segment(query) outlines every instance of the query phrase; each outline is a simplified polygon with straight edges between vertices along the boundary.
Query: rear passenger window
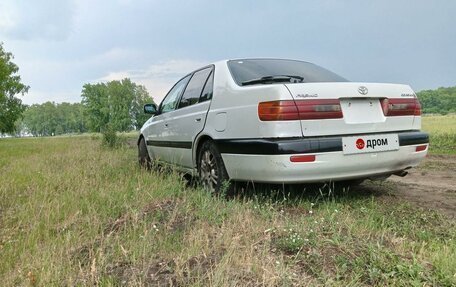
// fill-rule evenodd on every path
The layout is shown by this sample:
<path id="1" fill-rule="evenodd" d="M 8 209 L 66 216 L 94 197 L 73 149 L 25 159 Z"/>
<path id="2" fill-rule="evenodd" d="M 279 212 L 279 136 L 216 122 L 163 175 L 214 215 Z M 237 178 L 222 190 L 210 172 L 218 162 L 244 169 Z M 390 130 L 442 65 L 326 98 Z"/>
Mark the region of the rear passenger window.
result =
<path id="1" fill-rule="evenodd" d="M 198 103 L 201 93 L 210 73 L 211 73 L 212 68 L 206 68 L 208 69 L 201 70 L 194 73 L 187 86 L 179 104 L 178 108 L 186 107 Z"/>
<path id="2" fill-rule="evenodd" d="M 214 72 L 212 71 L 206 83 L 200 98 L 199 102 L 203 102 L 204 101 L 209 100 L 212 98 L 213 88 L 213 78 Z"/>

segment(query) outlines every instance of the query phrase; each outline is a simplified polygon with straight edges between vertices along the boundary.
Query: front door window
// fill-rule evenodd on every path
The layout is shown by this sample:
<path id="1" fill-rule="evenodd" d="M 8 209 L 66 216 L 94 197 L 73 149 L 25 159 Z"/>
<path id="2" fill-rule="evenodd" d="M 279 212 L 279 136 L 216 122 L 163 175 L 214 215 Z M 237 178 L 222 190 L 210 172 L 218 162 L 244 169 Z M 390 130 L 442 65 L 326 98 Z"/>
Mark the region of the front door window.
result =
<path id="1" fill-rule="evenodd" d="M 190 77 L 190 75 L 182 79 L 169 91 L 167 95 L 161 103 L 159 113 L 164 113 L 172 111 L 176 109 L 177 104 L 179 100 L 179 97 L 186 86 Z"/>

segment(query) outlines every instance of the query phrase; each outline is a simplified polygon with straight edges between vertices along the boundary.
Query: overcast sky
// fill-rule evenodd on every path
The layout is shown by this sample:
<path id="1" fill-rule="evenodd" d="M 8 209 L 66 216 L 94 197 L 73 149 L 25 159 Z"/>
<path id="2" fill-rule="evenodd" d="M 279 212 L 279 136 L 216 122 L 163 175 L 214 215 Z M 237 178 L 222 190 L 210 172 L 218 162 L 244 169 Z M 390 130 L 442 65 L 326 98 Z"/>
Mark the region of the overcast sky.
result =
<path id="1" fill-rule="evenodd" d="M 50 101 L 61 102 L 79 102 L 83 84 L 130 77 L 134 81 L 144 85 L 158 103 L 176 80 L 193 69 L 221 59 L 249 57 L 274 57 L 300 59 L 321 65 L 353 81 L 386 82 L 410 84 L 416 91 L 444 86 L 456 86 L 456 1 L 449 0 L 421 1 L 365 1 L 259 1 L 237 0 L 223 1 L 209 0 L 205 1 L 87 0 L 70 1 L 66 0 L 0 0 L 0 42 L 4 42 L 4 48 L 15 55 L 14 62 L 19 65 L 23 82 L 31 86 L 29 93 L 22 100 L 28 104 Z"/>

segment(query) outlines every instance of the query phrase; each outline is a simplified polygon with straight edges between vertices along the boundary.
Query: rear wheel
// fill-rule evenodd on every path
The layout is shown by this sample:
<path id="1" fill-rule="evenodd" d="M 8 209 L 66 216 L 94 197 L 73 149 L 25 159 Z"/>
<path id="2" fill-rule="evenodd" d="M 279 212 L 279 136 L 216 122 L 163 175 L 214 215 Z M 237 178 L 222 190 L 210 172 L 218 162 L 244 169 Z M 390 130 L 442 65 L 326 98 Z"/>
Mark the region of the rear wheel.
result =
<path id="1" fill-rule="evenodd" d="M 223 160 L 215 144 L 211 141 L 205 141 L 201 147 L 198 156 L 198 173 L 200 181 L 204 188 L 215 194 L 218 194 L 222 191 L 229 192 L 231 191 L 231 187 L 229 182 L 229 178 L 224 165 Z"/>
<path id="2" fill-rule="evenodd" d="M 141 138 L 141 139 L 138 145 L 138 161 L 141 168 L 144 168 L 148 170 L 151 169 L 152 163 L 148 153 L 146 143 L 144 138 Z"/>

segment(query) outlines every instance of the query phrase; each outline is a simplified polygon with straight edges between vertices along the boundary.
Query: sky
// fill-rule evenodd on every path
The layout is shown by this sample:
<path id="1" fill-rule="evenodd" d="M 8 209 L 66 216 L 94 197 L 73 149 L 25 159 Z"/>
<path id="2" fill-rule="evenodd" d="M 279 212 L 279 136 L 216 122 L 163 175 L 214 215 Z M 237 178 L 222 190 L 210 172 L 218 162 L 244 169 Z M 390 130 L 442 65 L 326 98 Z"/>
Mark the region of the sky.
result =
<path id="1" fill-rule="evenodd" d="M 20 98 L 27 104 L 50 102 L 79 102 L 82 88 L 85 83 L 94 83 L 131 78 L 134 82 L 144 85 L 156 102 L 160 102 L 166 93 L 179 78 L 197 68 L 222 59 L 257 57 L 290 58 L 312 62 L 335 72 L 351 81 L 400 83 L 409 84 L 416 91 L 456 85 L 456 1 L 448 0 L 424 1 L 420 0 L 344 1 L 337 0 L 303 1 L 257 1 L 241 0 L 219 1 L 215 0 L 187 1 L 161 0 L 74 0 L 0 0 L 0 40 L 6 50 L 14 54 L 23 82 L 30 86 L 29 93 Z"/>

